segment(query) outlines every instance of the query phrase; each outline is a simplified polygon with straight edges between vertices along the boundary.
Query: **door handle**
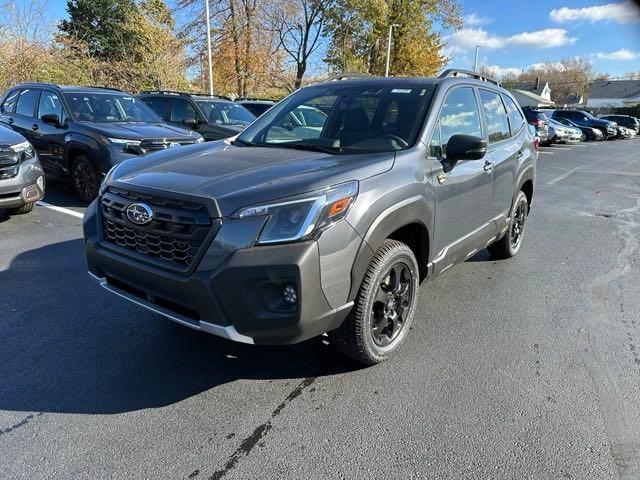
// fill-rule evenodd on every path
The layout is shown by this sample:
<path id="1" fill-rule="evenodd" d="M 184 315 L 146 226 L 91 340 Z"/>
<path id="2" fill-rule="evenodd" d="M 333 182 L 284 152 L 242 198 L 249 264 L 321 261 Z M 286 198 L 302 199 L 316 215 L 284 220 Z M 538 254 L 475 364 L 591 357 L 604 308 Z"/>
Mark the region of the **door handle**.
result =
<path id="1" fill-rule="evenodd" d="M 12 125 L 14 124 L 14 120 L 13 118 L 9 118 L 8 121 L 9 124 Z"/>
<path id="2" fill-rule="evenodd" d="M 37 124 L 33 124 L 32 126 L 32 130 L 37 131 L 39 127 L 38 126 Z"/>
<path id="3" fill-rule="evenodd" d="M 495 162 L 485 161 L 484 167 L 483 168 L 484 172 L 489 173 L 491 173 L 493 170 L 495 166 Z"/>

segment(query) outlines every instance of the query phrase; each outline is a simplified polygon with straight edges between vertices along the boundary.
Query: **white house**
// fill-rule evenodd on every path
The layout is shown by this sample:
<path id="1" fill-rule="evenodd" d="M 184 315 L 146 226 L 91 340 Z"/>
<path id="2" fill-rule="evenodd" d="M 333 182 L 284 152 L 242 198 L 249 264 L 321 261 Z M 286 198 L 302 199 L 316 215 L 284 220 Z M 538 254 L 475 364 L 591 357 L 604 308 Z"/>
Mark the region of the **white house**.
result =
<path id="1" fill-rule="evenodd" d="M 640 80 L 597 80 L 592 83 L 591 92 L 586 104 L 587 108 L 618 107 L 632 106 L 640 104 Z"/>
<path id="2" fill-rule="evenodd" d="M 548 82 L 541 82 L 537 78 L 535 82 L 515 83 L 510 86 L 510 90 L 518 102 L 522 107 L 530 107 L 535 108 L 552 106 L 555 104 L 551 99 L 551 91 Z"/>

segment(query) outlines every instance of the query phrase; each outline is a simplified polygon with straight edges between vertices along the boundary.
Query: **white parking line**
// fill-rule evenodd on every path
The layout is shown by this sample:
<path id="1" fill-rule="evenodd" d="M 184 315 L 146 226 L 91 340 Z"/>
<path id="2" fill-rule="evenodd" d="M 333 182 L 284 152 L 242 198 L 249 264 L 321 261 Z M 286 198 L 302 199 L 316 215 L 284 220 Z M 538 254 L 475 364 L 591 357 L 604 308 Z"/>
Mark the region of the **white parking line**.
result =
<path id="1" fill-rule="evenodd" d="M 37 205 L 56 211 L 62 213 L 78 218 L 83 219 L 84 215 L 81 213 L 65 208 L 57 206 L 47 203 L 43 201 L 39 201 L 38 200 Z"/>
<path id="2" fill-rule="evenodd" d="M 554 152 L 549 152 L 540 150 L 539 153 L 542 154 L 550 155 L 554 155 Z"/>
<path id="3" fill-rule="evenodd" d="M 561 175 L 546 183 L 547 185 L 551 185 L 556 183 L 566 178 L 573 173 L 578 170 L 584 167 L 580 166 L 575 168 L 568 171 Z"/>

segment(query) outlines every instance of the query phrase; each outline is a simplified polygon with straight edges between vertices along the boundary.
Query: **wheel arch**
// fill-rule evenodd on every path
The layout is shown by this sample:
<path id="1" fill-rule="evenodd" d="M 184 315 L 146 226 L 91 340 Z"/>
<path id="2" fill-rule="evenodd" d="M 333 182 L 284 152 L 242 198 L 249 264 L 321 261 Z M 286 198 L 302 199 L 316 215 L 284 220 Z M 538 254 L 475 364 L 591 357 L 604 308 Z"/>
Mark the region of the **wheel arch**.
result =
<path id="1" fill-rule="evenodd" d="M 353 300 L 356 296 L 367 268 L 379 246 L 387 239 L 393 239 L 405 243 L 413 252 L 418 263 L 421 281 L 428 275 L 428 264 L 430 256 L 431 234 L 429 227 L 432 223 L 433 218 L 431 209 L 423 197 L 413 197 L 391 207 L 379 215 L 372 223 L 367 230 L 355 259 L 351 275 L 352 279 L 349 300 Z"/>

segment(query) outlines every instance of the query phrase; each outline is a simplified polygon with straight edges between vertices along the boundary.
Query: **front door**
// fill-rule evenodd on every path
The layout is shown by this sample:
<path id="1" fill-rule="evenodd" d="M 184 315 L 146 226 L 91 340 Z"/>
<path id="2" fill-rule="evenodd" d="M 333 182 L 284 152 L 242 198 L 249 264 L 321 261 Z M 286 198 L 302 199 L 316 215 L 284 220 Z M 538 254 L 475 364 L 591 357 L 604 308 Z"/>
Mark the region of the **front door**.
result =
<path id="1" fill-rule="evenodd" d="M 452 88 L 446 96 L 430 141 L 430 158 L 436 161 L 432 173 L 432 181 L 435 193 L 435 222 L 433 235 L 434 273 L 440 273 L 455 264 L 463 261 L 485 246 L 488 241 L 496 236 L 496 228 L 491 216 L 492 172 L 484 159 L 459 161 L 449 173 L 444 171 L 442 160 L 446 158 L 446 144 L 454 134 L 464 134 L 483 137 L 475 91 L 470 85 Z"/>
<path id="2" fill-rule="evenodd" d="M 66 115 L 58 94 L 50 90 L 42 90 L 38 104 L 37 115 L 34 124 L 38 127 L 33 133 L 33 142 L 34 148 L 38 151 L 41 162 L 46 171 L 59 174 L 61 170 L 64 157 L 66 128 Z M 58 126 L 45 123 L 42 119 L 44 115 L 50 115 L 55 114 L 62 123 Z"/>

